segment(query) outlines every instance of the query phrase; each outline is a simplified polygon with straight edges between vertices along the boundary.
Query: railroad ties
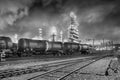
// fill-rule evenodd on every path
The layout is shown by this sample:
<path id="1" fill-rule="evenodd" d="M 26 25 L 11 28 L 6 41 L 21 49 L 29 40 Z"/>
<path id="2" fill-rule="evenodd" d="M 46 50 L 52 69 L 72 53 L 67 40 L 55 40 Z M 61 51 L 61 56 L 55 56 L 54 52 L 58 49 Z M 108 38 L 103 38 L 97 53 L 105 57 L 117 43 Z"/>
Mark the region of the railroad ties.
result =
<path id="1" fill-rule="evenodd" d="M 91 59 L 84 61 L 80 61 L 82 62 L 78 61 L 70 64 L 68 64 L 64 66 L 50 71 L 40 75 L 33 77 L 27 80 L 66 80 L 64 79 L 73 73 L 75 73 L 75 72 L 84 68 L 90 65 L 91 64 L 92 64 L 97 61 L 104 58 L 104 57 L 101 58 L 97 58 L 93 59 L 95 60 Z"/>
<path id="2" fill-rule="evenodd" d="M 59 62 L 48 64 L 38 65 L 34 66 L 30 66 L 26 68 L 15 69 L 5 70 L 0 70 L 0 79 L 11 77 L 18 76 L 20 75 L 33 73 L 42 71 L 45 72 L 49 71 L 51 68 L 58 68 L 59 66 L 63 66 L 62 67 L 67 65 L 71 65 L 71 63 L 75 63 L 74 64 L 77 62 L 78 64 L 78 62 L 82 62 L 86 60 L 94 59 L 96 57 L 91 57 L 93 58 L 88 58 L 73 60 Z"/>

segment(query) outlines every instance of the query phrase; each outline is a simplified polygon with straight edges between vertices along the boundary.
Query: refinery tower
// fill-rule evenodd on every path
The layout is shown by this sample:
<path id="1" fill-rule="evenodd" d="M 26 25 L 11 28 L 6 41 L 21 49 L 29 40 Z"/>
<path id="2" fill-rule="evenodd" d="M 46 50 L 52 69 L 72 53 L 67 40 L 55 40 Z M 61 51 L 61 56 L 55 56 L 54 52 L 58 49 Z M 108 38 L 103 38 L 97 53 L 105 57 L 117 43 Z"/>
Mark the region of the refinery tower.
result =
<path id="1" fill-rule="evenodd" d="M 79 25 L 77 21 L 77 18 L 74 12 L 71 12 L 70 15 L 70 24 L 68 28 L 68 38 L 70 42 L 75 42 L 79 43 L 80 42 L 79 39 L 79 32 L 78 27 Z"/>

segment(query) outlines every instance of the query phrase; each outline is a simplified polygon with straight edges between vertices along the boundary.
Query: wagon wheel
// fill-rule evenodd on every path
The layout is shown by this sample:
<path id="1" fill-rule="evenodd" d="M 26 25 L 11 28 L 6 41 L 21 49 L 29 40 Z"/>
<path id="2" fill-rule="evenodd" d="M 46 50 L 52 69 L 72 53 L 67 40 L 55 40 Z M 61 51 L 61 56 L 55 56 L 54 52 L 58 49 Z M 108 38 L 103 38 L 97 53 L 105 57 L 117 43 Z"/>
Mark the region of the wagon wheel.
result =
<path id="1" fill-rule="evenodd" d="M 62 53 L 61 52 L 57 52 L 58 57 L 59 56 L 62 56 Z"/>
<path id="2" fill-rule="evenodd" d="M 56 56 L 56 53 L 55 52 L 51 53 L 54 55 L 52 56 Z"/>
<path id="3" fill-rule="evenodd" d="M 72 50 L 70 50 L 69 53 L 69 55 L 72 55 L 74 51 Z"/>
<path id="4" fill-rule="evenodd" d="M 19 57 L 23 56 L 21 54 L 21 52 L 17 52 L 18 57 Z"/>
<path id="5" fill-rule="evenodd" d="M 30 50 L 28 53 L 27 51 L 27 56 L 31 57 L 32 56 L 32 52 Z"/>

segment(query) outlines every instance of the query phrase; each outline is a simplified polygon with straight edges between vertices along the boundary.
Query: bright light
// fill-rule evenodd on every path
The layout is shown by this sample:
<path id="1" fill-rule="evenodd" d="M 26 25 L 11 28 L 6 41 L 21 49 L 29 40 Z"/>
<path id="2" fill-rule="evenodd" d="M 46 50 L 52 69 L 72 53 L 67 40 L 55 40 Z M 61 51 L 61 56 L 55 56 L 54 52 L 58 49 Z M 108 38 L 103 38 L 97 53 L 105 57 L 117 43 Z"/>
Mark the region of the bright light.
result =
<path id="1" fill-rule="evenodd" d="M 72 17 L 76 19 L 76 16 L 74 12 L 70 12 L 70 17 Z"/>
<path id="2" fill-rule="evenodd" d="M 18 43 L 18 34 L 14 34 L 16 35 L 13 35 L 12 40 L 14 43 Z"/>
<path id="3" fill-rule="evenodd" d="M 35 40 L 42 40 L 42 37 L 36 36 L 31 39 Z"/>
<path id="4" fill-rule="evenodd" d="M 56 35 L 57 34 L 57 30 L 55 26 L 54 25 L 51 29 L 51 34 L 55 34 Z"/>
<path id="5" fill-rule="evenodd" d="M 68 40 L 66 39 L 64 39 L 63 42 L 68 42 Z"/>

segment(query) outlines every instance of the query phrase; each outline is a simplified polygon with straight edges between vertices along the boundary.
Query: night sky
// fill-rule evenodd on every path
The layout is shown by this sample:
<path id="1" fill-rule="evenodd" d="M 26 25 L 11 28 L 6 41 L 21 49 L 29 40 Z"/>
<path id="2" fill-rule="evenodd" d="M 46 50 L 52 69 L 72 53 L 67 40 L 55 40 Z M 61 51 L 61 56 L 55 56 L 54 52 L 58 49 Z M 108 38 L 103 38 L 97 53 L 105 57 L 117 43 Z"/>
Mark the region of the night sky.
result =
<path id="1" fill-rule="evenodd" d="M 29 38 L 33 38 L 39 35 L 38 32 L 38 28 L 43 28 L 43 36 L 46 40 L 47 39 L 50 37 L 50 29 L 52 26 L 56 26 L 57 27 L 58 35 L 61 30 L 63 30 L 64 34 L 64 37 L 66 37 L 67 33 L 66 31 L 69 25 L 70 21 L 69 13 L 72 11 L 76 14 L 79 25 L 79 29 L 80 39 L 85 39 L 89 38 L 100 39 L 104 38 L 110 40 L 120 40 L 120 0 L 0 0 L 0 35 L 9 36 L 12 38 L 15 35 L 13 34 L 18 34 L 18 36 L 19 38 L 24 37 Z"/>

